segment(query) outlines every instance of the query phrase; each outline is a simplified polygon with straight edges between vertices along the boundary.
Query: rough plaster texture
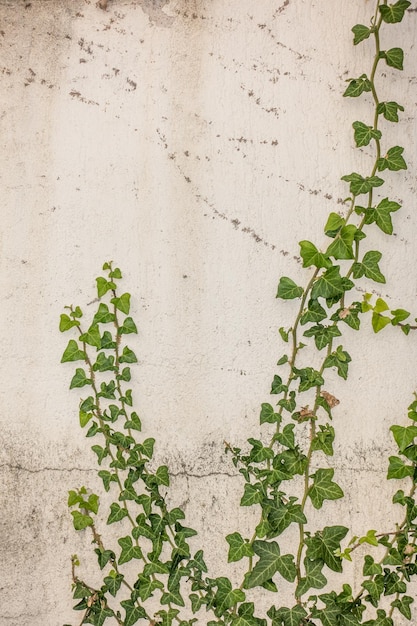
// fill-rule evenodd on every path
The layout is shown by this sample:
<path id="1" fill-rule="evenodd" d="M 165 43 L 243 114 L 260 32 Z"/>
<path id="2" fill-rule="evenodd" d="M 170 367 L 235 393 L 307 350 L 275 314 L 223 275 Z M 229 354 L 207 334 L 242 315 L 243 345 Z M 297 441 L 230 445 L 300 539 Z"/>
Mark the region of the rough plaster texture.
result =
<path id="1" fill-rule="evenodd" d="M 370 118 L 367 102 L 341 99 L 345 79 L 370 66 L 369 48 L 352 49 L 350 26 L 367 21 L 371 3 L 361 0 L 109 0 L 105 11 L 89 0 L 0 0 L 2 203 L 1 261 L 2 325 L 1 449 L 0 624 L 6 626 L 58 626 L 74 622 L 70 592 L 70 554 L 88 555 L 91 537 L 73 533 L 66 507 L 67 489 L 94 483 L 94 460 L 77 425 L 77 393 L 67 391 L 71 368 L 58 365 L 66 339 L 58 334 L 57 323 L 63 304 L 75 303 L 87 309 L 94 296 L 94 280 L 104 260 L 113 259 L 124 271 L 126 288 L 134 294 L 133 313 L 139 324 L 136 400 L 148 435 L 158 435 L 158 459 L 168 463 L 173 475 L 172 501 L 185 508 L 190 525 L 200 529 L 213 575 L 223 573 L 226 554 L 225 533 L 250 528 L 249 512 L 237 508 L 242 485 L 223 450 L 223 439 L 238 444 L 259 433 L 259 405 L 269 399 L 269 387 L 281 349 L 276 328 L 291 323 L 294 308 L 274 299 L 278 276 L 285 274 L 304 281 L 297 252 L 299 239 L 320 240 L 327 212 L 339 210 L 347 189 L 339 177 L 369 162 L 368 150 L 352 151 L 351 121 Z M 326 522 L 350 522 L 355 533 L 386 526 L 395 515 L 389 502 L 396 485 L 385 485 L 386 456 L 394 450 L 388 431 L 392 419 L 401 422 L 415 384 L 416 341 L 389 329 L 381 340 L 365 329 L 359 337 L 346 333 L 353 359 L 349 381 L 336 387 L 340 403 L 335 416 L 338 435 L 334 464 L 347 499 L 325 507 Z M 378 79 L 383 93 L 407 106 L 400 127 L 384 127 L 386 140 L 407 146 L 408 173 L 387 177 L 386 194 L 405 203 L 392 240 L 374 231 L 376 249 L 386 250 L 383 266 L 391 282 L 378 290 L 393 305 L 416 310 L 416 228 L 415 35 L 416 10 L 410 11 L 399 43 L 397 27 L 390 28 L 383 46 L 400 43 L 409 53 L 404 73 L 386 71 L 387 80 Z M 390 189 L 393 178 L 401 182 L 399 191 Z"/>

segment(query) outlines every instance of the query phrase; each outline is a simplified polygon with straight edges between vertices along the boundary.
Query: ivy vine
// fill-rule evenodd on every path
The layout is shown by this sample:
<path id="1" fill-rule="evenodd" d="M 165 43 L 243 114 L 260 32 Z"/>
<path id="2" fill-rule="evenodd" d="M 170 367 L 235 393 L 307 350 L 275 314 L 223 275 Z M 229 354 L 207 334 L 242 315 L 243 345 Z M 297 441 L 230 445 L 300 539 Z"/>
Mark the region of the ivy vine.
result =
<path id="1" fill-rule="evenodd" d="M 367 173 L 350 172 L 341 178 L 349 187 L 343 213 L 331 212 L 323 229 L 328 242 L 322 247 L 308 240 L 300 241 L 300 256 L 311 277 L 304 288 L 288 277 L 281 277 L 276 297 L 294 302 L 295 318 L 290 328 L 279 328 L 285 347 L 270 389 L 275 402 L 262 404 L 260 416 L 264 440 L 249 438 L 247 451 L 225 444 L 244 482 L 241 507 L 256 507 L 260 514 L 250 539 L 236 531 L 227 536 L 229 562 L 243 561 L 245 574 L 236 588 L 227 576 L 210 577 L 202 550 L 192 551 L 189 540 L 197 533 L 185 524 L 184 511 L 167 506 L 166 495 L 170 483 L 168 467 L 153 464 L 155 439 L 140 437 L 141 420 L 134 408 L 131 382 L 131 367 L 138 359 L 128 340 L 138 329 L 130 314 L 130 293 L 118 291 L 122 273 L 111 261 L 103 265 L 104 276 L 96 278 L 99 306 L 91 322 L 86 324 L 80 307 L 67 307 L 60 320 L 60 331 L 77 333 L 64 350 L 62 363 L 82 362 L 73 375 L 69 388 L 88 388 L 88 395 L 80 400 L 79 419 L 95 453 L 104 490 L 112 495 L 106 523 L 116 528 L 117 547 L 103 538 L 96 522 L 100 497 L 83 487 L 70 491 L 68 501 L 76 531 L 91 532 L 96 558 L 103 573 L 102 584 L 94 587 L 78 575 L 78 557 L 72 556 L 73 595 L 83 624 L 101 625 L 108 619 L 122 626 L 131 626 L 143 620 L 154 626 L 190 626 L 200 619 L 209 626 L 379 626 L 393 626 L 396 618 L 411 620 L 412 596 L 407 593 L 408 584 L 417 573 L 417 506 L 415 495 L 417 480 L 417 397 L 409 407 L 407 426 L 394 425 L 390 428 L 399 452 L 389 458 L 388 479 L 400 479 L 409 483 L 394 494 L 393 503 L 403 508 L 402 519 L 388 532 L 369 531 L 348 541 L 349 527 L 335 524 L 312 530 L 308 513 L 344 496 L 330 466 L 335 436 L 332 414 L 340 402 L 325 380 L 328 370 L 347 380 L 351 356 L 342 343 L 345 326 L 359 332 L 363 316 L 370 312 L 375 333 L 391 323 L 407 334 L 416 327 L 409 323 L 410 313 L 402 308 L 391 310 L 385 300 L 366 294 L 361 302 L 350 296 L 361 278 L 385 284 L 381 251 L 369 249 L 363 254 L 361 242 L 378 231 L 393 234 L 393 214 L 399 212 L 401 204 L 381 194 L 384 170 L 395 172 L 407 169 L 402 146 L 383 146 L 382 122 L 397 123 L 404 108 L 399 102 L 379 100 L 376 81 L 380 64 L 402 71 L 404 56 L 402 48 L 384 49 L 382 40 L 384 28 L 401 22 L 411 2 L 378 0 L 369 25 L 358 24 L 353 27 L 354 45 L 374 43 L 374 55 L 370 72 L 348 80 L 345 98 L 368 97 L 373 106 L 368 120 L 353 122 L 353 137 L 357 148 L 373 147 L 373 157 Z M 338 581 L 344 564 L 361 544 L 370 548 L 363 558 L 363 579 L 355 589 Z M 264 616 L 250 599 L 250 589 L 261 588 L 272 604 Z M 281 578 L 292 586 L 293 605 L 283 607 L 278 587 Z M 297 529 L 298 541 L 292 552 L 285 551 L 287 529 Z"/>

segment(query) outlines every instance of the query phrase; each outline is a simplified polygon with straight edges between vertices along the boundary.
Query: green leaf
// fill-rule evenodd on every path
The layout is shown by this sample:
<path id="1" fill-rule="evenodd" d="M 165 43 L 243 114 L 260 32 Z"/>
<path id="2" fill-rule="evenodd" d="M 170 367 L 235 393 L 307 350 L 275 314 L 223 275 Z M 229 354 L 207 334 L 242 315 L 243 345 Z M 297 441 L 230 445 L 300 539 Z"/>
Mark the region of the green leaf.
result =
<path id="1" fill-rule="evenodd" d="M 382 567 L 379 563 L 375 563 L 373 557 L 367 554 L 364 558 L 363 575 L 366 576 L 374 576 L 382 573 Z"/>
<path id="2" fill-rule="evenodd" d="M 343 226 L 337 234 L 334 240 L 329 246 L 325 255 L 332 256 L 336 259 L 341 259 L 346 260 L 353 259 L 354 255 L 352 246 L 357 229 L 354 225 L 346 225 L 348 226 Z"/>
<path id="3" fill-rule="evenodd" d="M 119 334 L 127 334 L 136 333 L 137 335 L 137 328 L 135 323 L 131 317 L 127 317 L 124 321 L 123 325 L 119 328 Z"/>
<path id="4" fill-rule="evenodd" d="M 404 53 L 401 48 L 392 48 L 382 53 L 386 61 L 387 65 L 396 69 L 403 70 L 403 65 Z"/>
<path id="5" fill-rule="evenodd" d="M 268 515 L 268 521 L 271 529 L 268 534 L 268 537 L 271 538 L 280 535 L 291 523 L 302 524 L 308 523 L 300 505 L 293 502 L 286 503 L 288 504 L 279 503 L 271 508 L 271 510 Z"/>
<path id="6" fill-rule="evenodd" d="M 129 314 L 130 308 L 130 299 L 131 295 L 128 293 L 124 293 L 119 297 L 115 297 L 110 300 L 111 303 L 119 310 L 123 313 L 127 315 Z"/>
<path id="7" fill-rule="evenodd" d="M 274 409 L 271 405 L 267 403 L 263 403 L 261 406 L 260 420 L 260 424 L 267 423 L 280 423 L 281 417 L 279 414 L 275 413 Z"/>
<path id="8" fill-rule="evenodd" d="M 385 278 L 381 272 L 378 264 L 382 256 L 381 252 L 375 251 L 369 251 L 363 256 L 362 262 L 354 263 L 353 268 L 353 277 L 356 279 L 360 278 L 364 275 L 374 281 L 380 283 L 384 283 L 386 282 Z"/>
<path id="9" fill-rule="evenodd" d="M 391 310 L 391 315 L 392 313 L 393 317 L 391 321 L 392 325 L 395 326 L 402 322 L 410 316 L 409 312 L 403 309 L 394 309 L 396 310 Z"/>
<path id="10" fill-rule="evenodd" d="M 307 267 L 314 266 L 318 268 L 327 268 L 331 266 L 331 263 L 327 257 L 322 253 L 318 250 L 314 244 L 308 241 L 304 240 L 299 242 L 300 248 L 300 254 L 303 260 L 303 267 Z"/>
<path id="11" fill-rule="evenodd" d="M 125 346 L 123 350 L 122 354 L 119 359 L 120 364 L 121 363 L 135 363 L 137 362 L 137 358 L 134 352 L 126 346 Z"/>
<path id="12" fill-rule="evenodd" d="M 149 598 L 153 596 L 153 592 L 157 589 L 163 589 L 164 587 L 163 582 L 156 580 L 151 580 L 150 576 L 145 576 L 140 573 L 135 584 L 135 588 L 138 589 L 140 599 L 144 602 Z"/>
<path id="13" fill-rule="evenodd" d="M 390 213 L 398 211 L 402 207 L 399 203 L 391 201 L 388 198 L 384 198 L 372 212 L 373 219 L 382 231 L 387 234 L 392 234 L 393 230 L 393 227 Z"/>
<path id="14" fill-rule="evenodd" d="M 253 484 L 246 483 L 244 487 L 244 493 L 242 497 L 240 502 L 240 506 L 251 506 L 254 504 L 259 504 L 262 500 L 262 495 L 259 490 Z"/>
<path id="15" fill-rule="evenodd" d="M 90 385 L 92 384 L 92 380 L 88 378 L 87 377 L 84 370 L 82 368 L 78 368 L 77 367 L 76 372 L 71 381 L 70 388 L 70 389 L 74 388 L 78 388 L 82 387 L 86 385 Z"/>
<path id="16" fill-rule="evenodd" d="M 391 322 L 390 318 L 387 317 L 380 314 L 376 312 L 375 311 L 372 315 L 372 327 L 375 333 L 379 332 Z"/>
<path id="17" fill-rule="evenodd" d="M 297 604 L 291 609 L 285 607 L 281 607 L 277 609 L 273 606 L 267 611 L 267 615 L 272 619 L 272 626 L 300 626 L 305 623 L 304 617 L 305 619 L 307 616 L 307 612 L 302 606 Z"/>
<path id="18" fill-rule="evenodd" d="M 99 330 L 97 325 L 94 324 L 90 326 L 87 332 L 82 334 L 79 339 L 81 341 L 99 349 L 101 348 L 101 338 Z"/>
<path id="19" fill-rule="evenodd" d="M 132 429 L 136 430 L 141 431 L 141 421 L 139 417 L 136 412 L 132 412 L 131 417 L 130 415 L 130 420 L 127 420 L 124 425 L 124 428 L 128 429 Z"/>
<path id="20" fill-rule="evenodd" d="M 349 529 L 342 526 L 332 526 L 330 527 L 326 527 L 321 531 L 317 531 L 313 537 L 306 538 L 307 550 L 307 557 L 313 560 L 321 559 L 333 571 L 338 572 L 342 572 L 342 563 L 341 558 L 335 554 L 340 548 L 340 542 L 346 535 Z"/>
<path id="21" fill-rule="evenodd" d="M 278 544 L 272 540 L 270 542 L 258 540 L 253 543 L 254 551 L 260 558 L 250 573 L 245 582 L 245 588 L 249 589 L 258 586 L 271 579 L 278 572 L 287 581 L 293 582 L 296 576 L 296 570 L 294 562 L 294 556 L 289 554 L 281 556 Z"/>
<path id="22" fill-rule="evenodd" d="M 303 392 L 311 388 L 320 386 L 324 384 L 324 380 L 321 374 L 317 371 L 310 367 L 299 369 L 294 367 L 293 372 L 300 380 L 299 391 Z"/>
<path id="23" fill-rule="evenodd" d="M 109 561 L 113 561 L 115 560 L 115 556 L 113 551 L 109 550 L 105 550 L 98 548 L 94 550 L 97 555 L 99 565 L 101 570 L 102 569 L 106 566 Z"/>
<path id="24" fill-rule="evenodd" d="M 398 0 L 395 4 L 385 5 L 378 6 L 380 11 L 383 19 L 386 23 L 397 23 L 402 21 L 404 14 L 407 9 L 411 4 L 409 0 Z"/>
<path id="25" fill-rule="evenodd" d="M 392 425 L 390 429 L 399 448 L 399 452 L 403 453 L 406 448 L 411 444 L 414 443 L 414 440 L 417 436 L 417 426 L 413 426 L 404 427 L 396 425 Z"/>
<path id="26" fill-rule="evenodd" d="M 369 38 L 370 34 L 371 34 L 372 30 L 366 26 L 361 24 L 357 24 L 351 29 L 354 35 L 354 42 L 353 40 L 354 45 L 356 45 L 368 38 Z"/>
<path id="27" fill-rule="evenodd" d="M 85 624 L 88 623 L 93 624 L 93 626 L 102 626 L 106 619 L 114 616 L 114 612 L 104 603 L 94 603 L 90 608 L 87 616 L 83 620 Z"/>
<path id="28" fill-rule="evenodd" d="M 371 139 L 380 140 L 382 135 L 381 131 L 377 130 L 373 126 L 369 126 L 359 121 L 355 121 L 353 124 L 355 142 L 357 147 L 361 147 L 369 145 Z"/>
<path id="29" fill-rule="evenodd" d="M 62 333 L 70 329 L 75 326 L 79 326 L 80 322 L 74 319 L 72 319 L 66 314 L 61 314 L 60 319 L 59 329 Z"/>
<path id="30" fill-rule="evenodd" d="M 303 336 L 310 337 L 314 337 L 315 343 L 318 350 L 321 350 L 332 342 L 333 338 L 336 337 L 341 336 L 341 332 L 336 325 L 326 326 L 319 324 L 308 328 L 303 334 Z"/>
<path id="31" fill-rule="evenodd" d="M 350 192 L 355 196 L 369 193 L 373 188 L 381 186 L 384 182 L 383 179 L 376 176 L 367 177 L 363 177 L 359 174 L 355 172 L 349 175 L 342 176 L 342 180 L 350 183 Z"/>
<path id="32" fill-rule="evenodd" d="M 115 318 L 114 314 L 109 311 L 107 304 L 103 303 L 100 303 L 98 310 L 93 319 L 93 324 L 96 325 L 100 323 L 103 324 L 114 322 Z"/>
<path id="33" fill-rule="evenodd" d="M 387 476 L 388 479 L 400 479 L 405 478 L 409 476 L 413 476 L 414 471 L 414 467 L 411 465 L 406 465 L 399 457 L 391 456 L 389 458 L 389 466 Z"/>
<path id="34" fill-rule="evenodd" d="M 111 524 L 120 521 L 125 517 L 128 515 L 128 511 L 124 508 L 120 507 L 121 506 L 117 503 L 112 503 L 110 507 L 110 514 L 107 520 L 107 524 Z"/>
<path id="35" fill-rule="evenodd" d="M 138 559 L 142 559 L 142 552 L 140 546 L 134 546 L 132 540 L 131 536 L 127 536 L 118 539 L 118 543 L 122 549 L 120 556 L 118 560 L 119 565 L 128 562 L 134 558 Z"/>
<path id="36" fill-rule="evenodd" d="M 277 433 L 274 438 L 277 441 L 283 446 L 290 449 L 294 449 L 295 445 L 295 441 L 294 430 L 295 424 L 287 424 L 284 428 L 282 432 Z"/>
<path id="37" fill-rule="evenodd" d="M 387 121 L 395 122 L 399 122 L 398 111 L 404 111 L 404 107 L 393 101 L 387 102 L 379 102 L 377 109 L 378 114 L 382 114 Z"/>
<path id="38" fill-rule="evenodd" d="M 281 377 L 277 375 L 274 375 L 274 378 L 271 385 L 271 392 L 270 390 L 271 395 L 276 395 L 282 393 L 282 392 L 287 390 L 287 386 L 283 384 Z"/>
<path id="39" fill-rule="evenodd" d="M 97 356 L 96 361 L 93 366 L 93 371 L 105 372 L 106 371 L 114 371 L 117 369 L 114 364 L 115 359 L 113 355 L 106 356 L 102 351 Z"/>
<path id="40" fill-rule="evenodd" d="M 74 361 L 81 360 L 85 361 L 86 355 L 84 351 L 80 350 L 76 341 L 70 339 L 68 344 L 61 359 L 61 363 L 70 362 Z"/>
<path id="41" fill-rule="evenodd" d="M 322 507 L 324 500 L 335 500 L 343 497 L 343 492 L 339 485 L 332 481 L 335 469 L 318 469 L 316 473 L 312 477 L 314 481 L 309 490 L 308 494 L 314 507 L 318 509 Z"/>
<path id="42" fill-rule="evenodd" d="M 391 171 L 398 171 L 402 169 L 407 169 L 407 166 L 402 154 L 405 149 L 399 146 L 395 146 L 390 148 L 385 156 L 377 160 L 377 166 L 379 171 L 385 170 L 386 168 Z"/>
<path id="43" fill-rule="evenodd" d="M 227 578 L 223 577 L 216 578 L 217 590 L 214 601 L 216 607 L 215 614 L 219 618 L 228 609 L 234 607 L 239 602 L 243 602 L 245 599 L 245 595 L 243 591 L 239 589 L 233 590 L 231 583 Z"/>
<path id="44" fill-rule="evenodd" d="M 107 293 L 107 291 L 116 289 L 116 287 L 115 283 L 106 279 L 102 277 L 97 277 L 96 280 L 97 286 L 98 298 L 100 298 Z"/>
<path id="45" fill-rule="evenodd" d="M 300 597 L 306 593 L 310 588 L 321 589 L 326 585 L 327 581 L 326 577 L 323 575 L 322 570 L 324 565 L 324 561 L 320 559 L 314 560 L 307 557 L 304 560 L 304 564 L 306 572 L 306 577 L 301 579 L 296 591 L 296 596 Z"/>
<path id="46" fill-rule="evenodd" d="M 73 518 L 73 523 L 75 530 L 82 530 L 89 526 L 93 526 L 93 519 L 88 515 L 84 514 L 79 511 L 71 511 L 71 514 Z"/>
<path id="47" fill-rule="evenodd" d="M 151 438 L 146 438 L 141 445 L 142 453 L 147 457 L 150 459 L 152 458 L 154 449 L 155 439 Z M 133 418 L 133 413 L 132 416 Z"/>
<path id="48" fill-rule="evenodd" d="M 341 229 L 345 224 L 345 219 L 336 213 L 331 212 L 328 218 L 325 226 L 324 231 L 327 236 L 334 238 Z"/>
<path id="49" fill-rule="evenodd" d="M 333 266 L 322 274 L 313 285 L 311 294 L 313 299 L 320 297 L 327 298 L 341 297 L 344 292 L 352 288 L 353 284 L 351 281 L 343 282 L 342 278 L 340 275 L 340 266 Z"/>
<path id="50" fill-rule="evenodd" d="M 122 624 L 125 626 L 132 626 L 138 622 L 141 619 L 148 618 L 145 610 L 143 607 L 139 606 L 131 600 L 124 600 L 120 602 L 121 606 L 125 609 L 126 614 Z"/>
<path id="51" fill-rule="evenodd" d="M 242 538 L 239 532 L 235 532 L 226 536 L 226 541 L 229 543 L 228 562 L 233 562 L 238 561 L 245 557 L 249 557 L 253 556 L 254 552 L 250 544 Z"/>
<path id="52" fill-rule="evenodd" d="M 319 430 L 312 441 L 312 451 L 321 450 L 328 456 L 333 456 L 333 444 L 335 436 L 335 432 L 333 427 L 329 424 L 324 425 L 320 425 Z"/>
<path id="53" fill-rule="evenodd" d="M 303 288 L 296 285 L 296 283 L 287 277 L 281 277 L 279 283 L 276 297 L 284 299 L 293 299 L 301 297 L 303 293 Z"/>
<path id="54" fill-rule="evenodd" d="M 362 74 L 359 78 L 355 79 L 350 79 L 349 84 L 343 95 L 345 97 L 359 97 L 362 93 L 371 91 L 372 87 L 371 83 L 366 74 Z"/>
<path id="55" fill-rule="evenodd" d="M 116 596 L 121 586 L 124 576 L 112 570 L 110 573 L 110 575 L 104 578 L 104 582 L 108 590 L 113 597 Z"/>
<path id="56" fill-rule="evenodd" d="M 170 482 L 169 479 L 169 475 L 167 466 L 161 466 L 159 467 L 158 467 L 154 475 L 154 477 L 156 484 L 161 485 L 169 486 Z"/>
<path id="57" fill-rule="evenodd" d="M 398 609 L 401 614 L 405 616 L 409 620 L 411 620 L 411 611 L 410 606 L 415 600 L 411 597 L 406 595 L 401 598 L 395 599 L 391 604 L 391 606 Z"/>
<path id="58" fill-rule="evenodd" d="M 317 323 L 327 318 L 327 313 L 324 308 L 320 305 L 319 301 L 311 299 L 308 304 L 308 308 L 304 311 L 300 319 L 300 324 L 303 325 L 309 322 Z"/>

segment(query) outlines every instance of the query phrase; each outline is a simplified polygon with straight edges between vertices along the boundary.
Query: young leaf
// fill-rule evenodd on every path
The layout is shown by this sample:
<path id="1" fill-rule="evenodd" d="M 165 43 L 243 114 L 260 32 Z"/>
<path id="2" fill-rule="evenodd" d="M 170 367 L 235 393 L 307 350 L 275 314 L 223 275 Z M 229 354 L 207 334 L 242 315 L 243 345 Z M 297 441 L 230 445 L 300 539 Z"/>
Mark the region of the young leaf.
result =
<path id="1" fill-rule="evenodd" d="M 378 114 L 382 114 L 387 121 L 395 122 L 399 121 L 398 115 L 398 111 L 404 111 L 404 107 L 393 101 L 388 102 L 379 102 L 377 109 Z"/>
<path id="2" fill-rule="evenodd" d="M 296 283 L 287 277 L 281 277 L 279 283 L 276 297 L 284 299 L 293 299 L 301 297 L 303 293 L 303 288 L 296 285 Z"/>
<path id="3" fill-rule="evenodd" d="M 70 339 L 68 344 L 61 359 L 61 363 L 70 362 L 74 361 L 81 360 L 85 361 L 86 355 L 84 351 L 80 350 L 76 341 Z"/>
<path id="4" fill-rule="evenodd" d="M 395 146 L 390 148 L 385 156 L 377 160 L 378 171 L 382 171 L 387 168 L 391 171 L 398 171 L 402 169 L 407 169 L 407 166 L 402 154 L 404 150 L 401 146 Z"/>
<path id="5" fill-rule="evenodd" d="M 115 297 L 110 300 L 113 305 L 119 310 L 123 313 L 127 315 L 129 314 L 130 308 L 130 299 L 131 295 L 128 293 L 124 293 L 119 297 Z"/>
<path id="6" fill-rule="evenodd" d="M 79 326 L 80 322 L 74 319 L 72 319 L 66 314 L 61 314 L 60 319 L 59 329 L 62 333 L 70 329 L 75 326 Z"/>
<path id="7" fill-rule="evenodd" d="M 331 266 L 331 262 L 324 254 L 319 251 L 313 243 L 304 240 L 299 242 L 300 248 L 300 254 L 303 260 L 303 267 L 307 267 L 314 266 L 318 268 L 327 268 Z"/>
<path id="8" fill-rule="evenodd" d="M 381 252 L 375 251 L 369 251 L 363 256 L 362 262 L 353 264 L 353 276 L 355 279 L 360 278 L 364 275 L 374 281 L 380 283 L 385 283 L 386 281 L 384 276 L 380 271 L 378 264 L 382 256 Z"/>
<path id="9" fill-rule="evenodd" d="M 378 6 L 384 21 L 391 24 L 401 22 L 407 9 L 411 4 L 410 0 L 398 0 L 395 4 L 385 5 Z"/>
<path id="10" fill-rule="evenodd" d="M 401 48 L 393 48 L 386 51 L 384 55 L 387 65 L 396 69 L 403 70 L 403 65 L 404 53 Z"/>
<path id="11" fill-rule="evenodd" d="M 363 177 L 359 174 L 354 172 L 349 175 L 342 176 L 342 180 L 350 183 L 350 192 L 355 196 L 368 193 L 370 192 L 372 188 L 381 186 L 384 182 L 382 179 L 376 176 L 367 177 Z"/>
<path id="12" fill-rule="evenodd" d="M 354 137 L 357 147 L 361 147 L 369 145 L 370 141 L 373 139 L 380 140 L 382 135 L 381 131 L 373 128 L 373 126 L 369 126 L 359 121 L 355 121 L 352 125 L 354 129 Z"/>
<path id="13" fill-rule="evenodd" d="M 402 207 L 399 203 L 392 201 L 391 202 L 388 198 L 384 198 L 373 211 L 374 220 L 378 226 L 384 233 L 389 234 L 393 234 L 393 228 L 392 221 L 390 213 L 398 211 Z"/>
<path id="14" fill-rule="evenodd" d="M 371 91 L 372 87 L 371 83 L 366 74 L 362 74 L 359 78 L 355 79 L 351 79 L 348 86 L 343 95 L 345 97 L 359 97 L 362 93 Z"/>
<path id="15" fill-rule="evenodd" d="M 77 367 L 76 372 L 71 381 L 70 385 L 70 389 L 75 388 L 80 388 L 86 385 L 90 385 L 92 384 L 92 380 L 88 378 L 87 377 L 84 370 L 82 368 L 78 368 Z"/>
<path id="16" fill-rule="evenodd" d="M 354 45 L 356 45 L 368 38 L 372 32 L 371 29 L 361 24 L 357 24 L 351 29 L 354 35 L 354 42 L 353 40 Z"/>

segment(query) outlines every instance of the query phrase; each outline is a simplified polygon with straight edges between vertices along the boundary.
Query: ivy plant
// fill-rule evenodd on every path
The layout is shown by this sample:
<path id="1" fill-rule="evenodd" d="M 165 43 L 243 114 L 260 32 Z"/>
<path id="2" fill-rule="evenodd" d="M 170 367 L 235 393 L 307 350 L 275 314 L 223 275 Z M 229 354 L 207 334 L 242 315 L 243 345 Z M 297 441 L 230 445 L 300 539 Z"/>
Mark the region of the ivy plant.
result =
<path id="1" fill-rule="evenodd" d="M 403 49 L 383 47 L 383 30 L 402 21 L 411 2 L 377 0 L 369 25 L 357 24 L 352 28 L 354 45 L 374 45 L 374 56 L 369 72 L 349 79 L 343 95 L 347 98 L 365 97 L 372 104 L 367 119 L 352 122 L 354 145 L 373 153 L 368 171 L 348 172 L 341 177 L 348 189 L 343 212 L 331 212 L 324 226 L 325 245 L 300 240 L 300 257 L 310 277 L 302 287 L 289 277 L 280 277 L 276 296 L 295 308 L 292 327 L 279 329 L 285 349 L 271 384 L 272 400 L 261 405 L 262 439 L 249 438 L 245 451 L 227 443 L 226 448 L 243 480 L 241 507 L 255 507 L 259 515 L 250 539 L 236 531 L 226 536 L 229 563 L 242 562 L 242 581 L 235 587 L 227 576 L 214 576 L 208 572 L 202 549 L 192 550 L 189 539 L 197 533 L 187 525 L 183 510 L 167 506 L 166 494 L 170 484 L 169 471 L 165 465 L 157 466 L 153 460 L 155 439 L 141 437 L 141 420 L 134 406 L 131 384 L 132 366 L 138 361 L 131 342 L 138 330 L 130 312 L 131 295 L 118 289 L 123 273 L 109 261 L 103 265 L 104 275 L 97 278 L 98 309 L 86 323 L 80 307 L 69 306 L 61 316 L 60 331 L 72 333 L 61 362 L 77 364 L 69 388 L 83 389 L 78 421 L 90 440 L 99 467 L 98 474 L 112 501 L 105 516 L 112 531 L 109 544 L 98 525 L 99 496 L 82 486 L 69 492 L 68 503 L 76 531 L 91 533 L 96 558 L 102 574 L 101 584 L 94 586 L 78 574 L 78 557 L 72 556 L 73 595 L 81 624 L 102 625 L 106 620 L 125 626 L 144 621 L 155 626 L 189 626 L 198 621 L 215 626 L 392 626 L 400 620 L 411 620 L 414 599 L 406 589 L 417 572 L 417 398 L 410 404 L 407 424 L 390 427 L 398 452 L 389 458 L 387 478 L 402 481 L 392 500 L 402 511 L 402 517 L 392 530 L 369 530 L 360 537 L 350 537 L 349 528 L 342 524 L 318 526 L 308 522 L 313 510 L 325 510 L 326 504 L 344 497 L 332 466 L 336 423 L 332 419 L 339 403 L 336 390 L 325 381 L 330 369 L 346 381 L 351 361 L 343 336 L 347 327 L 359 332 L 364 318 L 370 311 L 373 330 L 378 332 L 388 325 L 397 326 L 407 335 L 416 326 L 409 323 L 410 312 L 400 308 L 391 310 L 385 300 L 366 294 L 361 302 L 352 295 L 362 279 L 379 284 L 386 283 L 382 254 L 369 242 L 365 253 L 361 246 L 362 239 L 393 234 L 393 219 L 401 206 L 383 193 L 384 171 L 400 172 L 407 167 L 402 146 L 383 145 L 383 128 L 386 123 L 398 123 L 404 108 L 399 102 L 379 100 L 376 84 L 376 75 L 387 67 L 402 71 L 404 59 Z M 343 580 L 344 563 L 355 558 L 360 545 L 368 548 L 362 556 L 362 581 L 354 588 Z M 254 604 L 251 589 L 259 588 L 271 606 L 265 611 Z M 292 602 L 284 607 L 280 588 L 282 580 L 291 591 Z M 299 539 L 289 552 L 286 538 L 294 529 Z"/>

